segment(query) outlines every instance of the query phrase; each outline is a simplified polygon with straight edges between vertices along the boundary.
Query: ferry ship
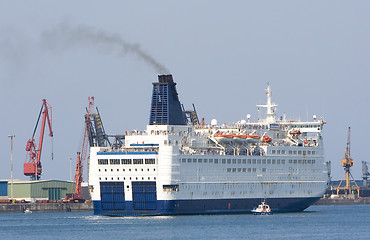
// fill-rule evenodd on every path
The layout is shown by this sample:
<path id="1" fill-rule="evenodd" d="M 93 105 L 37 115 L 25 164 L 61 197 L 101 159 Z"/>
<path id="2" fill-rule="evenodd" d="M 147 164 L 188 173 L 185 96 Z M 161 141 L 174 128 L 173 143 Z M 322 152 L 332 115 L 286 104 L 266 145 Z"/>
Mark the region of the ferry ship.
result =
<path id="1" fill-rule="evenodd" d="M 266 109 L 266 117 L 255 122 L 250 122 L 250 116 L 233 124 L 218 125 L 214 118 L 210 124 L 199 123 L 196 111 L 185 111 L 180 101 L 172 75 L 158 75 L 158 82 L 153 83 L 153 88 L 149 123 L 144 131 L 126 131 L 124 143 L 119 148 L 107 147 L 91 147 L 89 162 L 89 183 L 95 214 L 113 216 L 177 215 L 182 214 L 222 214 L 249 213 L 265 199 L 273 212 L 297 212 L 302 211 L 317 201 L 324 193 L 328 185 L 328 169 L 324 161 L 323 139 L 321 133 L 325 123 L 322 119 L 317 119 L 315 115 L 312 121 L 290 121 L 284 117 L 276 119 L 276 106 L 271 99 L 271 89 L 268 84 L 266 92 L 267 101 L 265 105 L 257 105 Z"/>

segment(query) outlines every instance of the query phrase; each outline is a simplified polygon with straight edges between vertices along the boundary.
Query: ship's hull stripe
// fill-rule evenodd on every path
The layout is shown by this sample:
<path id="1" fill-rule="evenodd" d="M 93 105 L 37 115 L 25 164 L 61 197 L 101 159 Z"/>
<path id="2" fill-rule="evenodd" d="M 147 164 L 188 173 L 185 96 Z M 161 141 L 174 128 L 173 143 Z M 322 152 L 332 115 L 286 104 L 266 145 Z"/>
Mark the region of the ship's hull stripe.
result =
<path id="1" fill-rule="evenodd" d="M 249 213 L 252 209 L 260 204 L 263 199 L 257 198 L 253 199 L 226 199 L 192 200 L 157 200 L 157 205 L 155 210 L 137 210 L 133 209 L 133 201 L 126 201 L 125 204 L 124 210 L 108 209 L 102 209 L 101 201 L 93 201 L 94 209 L 94 214 L 98 214 L 112 216 L 134 216 L 157 215 L 175 215 L 198 214 L 232 214 Z M 314 198 L 276 198 L 266 199 L 267 204 L 269 204 L 273 212 L 300 212 L 316 202 L 320 198 L 316 197 Z"/>

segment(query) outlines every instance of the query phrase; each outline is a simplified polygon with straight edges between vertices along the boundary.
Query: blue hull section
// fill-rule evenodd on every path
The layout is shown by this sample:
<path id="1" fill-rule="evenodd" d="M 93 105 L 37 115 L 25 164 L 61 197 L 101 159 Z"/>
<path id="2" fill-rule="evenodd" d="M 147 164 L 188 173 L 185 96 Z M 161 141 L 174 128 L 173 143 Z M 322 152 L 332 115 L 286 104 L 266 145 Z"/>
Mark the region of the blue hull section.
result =
<path id="1" fill-rule="evenodd" d="M 262 199 L 258 198 L 259 199 L 219 199 L 197 200 L 157 200 L 155 209 L 140 210 L 134 209 L 133 201 L 125 201 L 125 209 L 112 209 L 106 210 L 102 209 L 101 201 L 93 201 L 94 209 L 94 214 L 112 216 L 137 216 L 160 215 L 179 215 L 202 214 L 232 214 L 251 213 L 252 209 L 260 204 Z M 273 212 L 300 212 L 316 202 L 320 198 L 273 198 L 265 200 L 269 204 Z"/>

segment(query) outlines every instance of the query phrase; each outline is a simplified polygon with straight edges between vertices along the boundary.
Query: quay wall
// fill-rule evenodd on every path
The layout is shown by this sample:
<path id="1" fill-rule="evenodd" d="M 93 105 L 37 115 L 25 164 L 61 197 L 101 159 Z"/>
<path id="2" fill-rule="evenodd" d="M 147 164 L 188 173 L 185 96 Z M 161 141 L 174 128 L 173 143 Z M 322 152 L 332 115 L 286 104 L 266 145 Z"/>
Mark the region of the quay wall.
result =
<path id="1" fill-rule="evenodd" d="M 23 213 L 27 208 L 33 212 L 58 212 L 93 211 L 93 206 L 92 202 L 78 203 L 71 203 L 65 202 L 59 203 L 53 202 L 55 203 L 0 203 L 0 213 Z M 366 204 L 370 204 L 370 196 L 365 198 L 354 198 L 356 199 L 348 198 L 322 198 L 314 205 L 351 205 Z"/>
<path id="2" fill-rule="evenodd" d="M 83 203 L 0 203 L 0 213 L 23 213 L 26 208 L 27 210 L 27 208 L 33 212 L 56 212 L 87 211 L 91 211 L 93 210 L 93 206 L 92 202 L 87 202 Z"/>
<path id="3" fill-rule="evenodd" d="M 363 198 L 322 198 L 314 205 L 353 205 L 366 204 L 370 204 L 370 197 L 365 197 Z"/>

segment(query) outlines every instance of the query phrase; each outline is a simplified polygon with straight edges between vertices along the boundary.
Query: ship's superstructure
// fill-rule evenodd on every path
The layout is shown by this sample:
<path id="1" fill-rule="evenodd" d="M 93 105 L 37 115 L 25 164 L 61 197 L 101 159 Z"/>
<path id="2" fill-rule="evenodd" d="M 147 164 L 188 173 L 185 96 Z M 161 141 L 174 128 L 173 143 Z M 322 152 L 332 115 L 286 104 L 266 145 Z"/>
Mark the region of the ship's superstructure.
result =
<path id="1" fill-rule="evenodd" d="M 267 87 L 267 104 L 259 106 L 266 108 L 266 118 L 257 122 L 239 121 L 235 124 L 218 125 L 214 119 L 210 125 L 195 125 L 188 121 L 181 106 L 173 80 L 171 75 L 161 75 L 158 82 L 154 83 L 149 124 L 144 131 L 127 131 L 124 144 L 121 148 L 91 147 L 89 165 L 89 181 L 95 214 L 116 216 L 139 215 L 206 214 L 231 213 L 248 213 L 264 199 L 274 212 L 302 211 L 320 198 L 326 190 L 328 177 L 323 155 L 323 141 L 321 133 L 325 122 L 314 117 L 313 122 L 289 121 L 284 118 L 276 121 L 275 110 L 276 105 L 272 103 L 270 86 Z"/>

